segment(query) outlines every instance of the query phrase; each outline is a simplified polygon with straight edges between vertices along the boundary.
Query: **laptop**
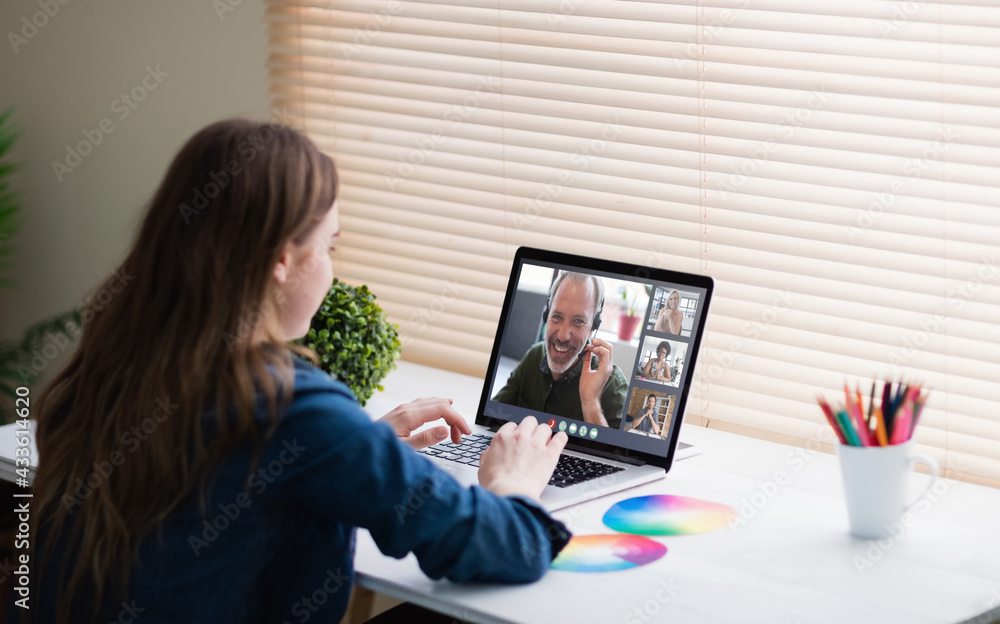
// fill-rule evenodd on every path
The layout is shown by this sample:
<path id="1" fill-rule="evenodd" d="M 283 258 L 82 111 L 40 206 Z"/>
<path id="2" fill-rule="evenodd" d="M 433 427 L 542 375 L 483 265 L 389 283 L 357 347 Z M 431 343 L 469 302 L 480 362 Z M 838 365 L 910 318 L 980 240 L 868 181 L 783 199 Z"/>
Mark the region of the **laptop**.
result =
<path id="1" fill-rule="evenodd" d="M 457 445 L 448 441 L 420 451 L 467 486 L 478 483 L 479 457 L 501 425 L 531 415 L 541 424 L 566 433 L 570 439 L 541 498 L 542 506 L 553 511 L 665 477 L 673 461 L 698 454 L 699 448 L 679 442 L 679 435 L 714 286 L 711 277 L 524 247 L 516 252 L 473 431 Z"/>

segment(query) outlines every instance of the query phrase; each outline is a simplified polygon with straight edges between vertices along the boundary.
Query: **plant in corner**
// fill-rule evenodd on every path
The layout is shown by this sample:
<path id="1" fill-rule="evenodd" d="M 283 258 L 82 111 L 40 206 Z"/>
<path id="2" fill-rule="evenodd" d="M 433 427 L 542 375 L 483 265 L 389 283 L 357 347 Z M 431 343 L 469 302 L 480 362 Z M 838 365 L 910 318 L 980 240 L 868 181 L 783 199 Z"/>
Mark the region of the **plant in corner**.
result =
<path id="1" fill-rule="evenodd" d="M 36 381 L 42 368 L 47 364 L 50 358 L 45 353 L 46 339 L 69 344 L 79 333 L 81 325 L 81 315 L 79 310 L 75 309 L 30 326 L 19 340 L 0 340 L 0 394 L 15 400 L 17 387 L 30 385 Z M 5 162 L 19 133 L 7 124 L 12 111 L 8 110 L 0 114 L 0 288 L 11 288 L 16 282 L 4 275 L 12 267 L 11 256 L 13 249 L 10 241 L 17 228 L 20 206 L 17 196 L 9 186 L 9 178 L 19 165 Z M 0 406 L 0 420 L 6 422 L 7 412 Z"/>
<path id="2" fill-rule="evenodd" d="M 396 361 L 401 353 L 401 343 L 398 336 L 398 326 L 389 322 L 384 311 L 375 302 L 375 295 L 364 285 L 356 287 L 335 279 L 324 301 L 313 318 L 308 333 L 298 342 L 314 350 L 320 358 L 319 367 L 351 388 L 363 407 L 376 390 L 383 390 L 380 381 L 392 370 L 396 368 Z"/>

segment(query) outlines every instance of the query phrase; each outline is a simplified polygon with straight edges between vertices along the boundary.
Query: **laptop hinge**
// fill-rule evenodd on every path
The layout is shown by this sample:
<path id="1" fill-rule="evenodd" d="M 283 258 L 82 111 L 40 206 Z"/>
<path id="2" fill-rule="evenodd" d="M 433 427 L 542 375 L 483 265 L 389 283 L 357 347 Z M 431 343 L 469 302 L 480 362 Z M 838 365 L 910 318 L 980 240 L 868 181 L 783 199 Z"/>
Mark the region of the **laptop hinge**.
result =
<path id="1" fill-rule="evenodd" d="M 647 464 L 646 460 L 605 451 L 595 449 L 578 447 L 574 445 L 567 445 L 567 449 L 586 454 L 632 465 L 639 466 Z"/>

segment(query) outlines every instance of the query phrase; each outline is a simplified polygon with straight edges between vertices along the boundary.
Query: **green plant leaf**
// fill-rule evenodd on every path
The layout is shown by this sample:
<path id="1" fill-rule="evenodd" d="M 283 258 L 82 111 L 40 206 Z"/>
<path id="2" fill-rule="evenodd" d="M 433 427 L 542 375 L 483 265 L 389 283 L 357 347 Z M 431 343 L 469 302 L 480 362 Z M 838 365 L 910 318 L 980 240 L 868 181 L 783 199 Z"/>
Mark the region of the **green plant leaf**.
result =
<path id="1" fill-rule="evenodd" d="M 78 308 L 32 324 L 23 334 L 19 342 L 7 341 L 0 345 L 0 391 L 9 394 L 15 391 L 17 387 L 33 383 L 38 378 L 38 373 L 31 365 L 31 361 L 37 352 L 45 347 L 47 340 L 52 340 L 57 345 L 61 344 L 68 347 L 80 333 L 82 325 L 82 313 Z M 26 373 L 23 377 L 22 372 Z"/>
<path id="2" fill-rule="evenodd" d="M 300 342 L 320 355 L 320 368 L 350 387 L 363 406 L 376 390 L 382 389 L 379 383 L 396 365 L 396 361 L 401 353 L 401 343 L 398 336 L 398 325 L 389 323 L 386 314 L 375 301 L 376 297 L 365 285 L 357 287 L 335 280 L 323 303 L 312 320 L 310 330 Z"/>

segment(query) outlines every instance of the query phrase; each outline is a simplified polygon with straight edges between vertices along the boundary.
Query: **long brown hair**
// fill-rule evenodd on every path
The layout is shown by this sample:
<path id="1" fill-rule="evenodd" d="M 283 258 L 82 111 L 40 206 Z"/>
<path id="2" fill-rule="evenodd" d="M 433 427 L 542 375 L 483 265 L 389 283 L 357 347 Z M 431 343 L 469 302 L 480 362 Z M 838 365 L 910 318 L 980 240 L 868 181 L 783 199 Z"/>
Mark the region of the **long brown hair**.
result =
<path id="1" fill-rule="evenodd" d="M 285 126 L 235 119 L 214 123 L 195 134 L 179 151 L 151 202 L 130 252 L 117 271 L 96 289 L 108 294 L 85 311 L 81 342 L 65 367 L 41 393 L 37 411 L 39 467 L 34 484 L 36 510 L 32 535 L 49 537 L 34 552 L 47 574 L 58 574 L 58 622 L 66 622 L 85 593 L 92 602 L 95 616 L 105 591 L 127 592 L 133 562 L 141 542 L 162 527 L 165 519 L 191 492 L 204 490 L 211 475 L 237 446 L 252 440 L 257 450 L 276 425 L 284 385 L 292 383 L 291 349 L 280 335 L 273 310 L 273 269 L 289 240 L 301 246 L 332 205 L 338 188 L 334 163 L 301 134 Z M 45 568 L 57 539 L 72 549 L 58 570 Z M 272 423 L 260 428 L 253 419 L 258 397 L 265 397 Z M 211 435 L 204 430 L 203 417 L 208 406 L 233 418 L 215 418 Z"/>

